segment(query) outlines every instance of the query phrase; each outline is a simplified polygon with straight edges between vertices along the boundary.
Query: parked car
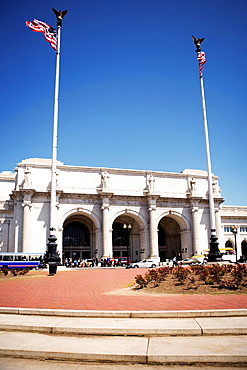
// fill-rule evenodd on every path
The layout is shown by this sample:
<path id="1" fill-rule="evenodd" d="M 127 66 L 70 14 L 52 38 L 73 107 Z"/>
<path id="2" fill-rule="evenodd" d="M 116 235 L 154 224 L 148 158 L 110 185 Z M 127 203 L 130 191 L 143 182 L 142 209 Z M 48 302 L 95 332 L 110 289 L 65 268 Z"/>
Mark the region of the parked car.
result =
<path id="1" fill-rule="evenodd" d="M 199 261 L 200 264 L 203 264 L 207 262 L 207 257 L 204 255 L 193 255 L 191 258 L 196 260 Z"/>
<path id="2" fill-rule="evenodd" d="M 154 268 L 159 266 L 159 262 L 157 260 L 149 259 L 145 259 L 143 260 L 138 262 L 134 262 L 130 264 L 129 263 L 129 268 Z"/>
<path id="3" fill-rule="evenodd" d="M 183 265 L 189 265 L 198 264 L 201 262 L 198 259 L 194 258 L 186 258 L 180 261 L 178 261 L 178 264 Z"/>

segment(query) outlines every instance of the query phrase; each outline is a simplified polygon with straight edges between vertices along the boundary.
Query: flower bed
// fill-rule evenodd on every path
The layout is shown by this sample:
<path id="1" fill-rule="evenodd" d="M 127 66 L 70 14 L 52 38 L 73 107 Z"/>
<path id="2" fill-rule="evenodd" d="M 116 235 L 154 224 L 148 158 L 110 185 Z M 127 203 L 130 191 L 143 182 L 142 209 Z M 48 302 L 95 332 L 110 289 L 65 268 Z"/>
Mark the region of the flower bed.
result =
<path id="1" fill-rule="evenodd" d="M 231 291 L 242 293 L 247 293 L 247 269 L 245 264 L 231 265 L 232 264 L 221 265 L 217 264 L 207 265 L 208 266 L 200 265 L 185 267 L 181 266 L 175 267 L 162 267 L 150 270 L 143 275 L 137 275 L 135 278 L 136 284 L 135 289 L 142 289 L 148 293 L 164 293 L 168 294 L 187 293 L 211 294 L 212 293 L 223 293 Z"/>

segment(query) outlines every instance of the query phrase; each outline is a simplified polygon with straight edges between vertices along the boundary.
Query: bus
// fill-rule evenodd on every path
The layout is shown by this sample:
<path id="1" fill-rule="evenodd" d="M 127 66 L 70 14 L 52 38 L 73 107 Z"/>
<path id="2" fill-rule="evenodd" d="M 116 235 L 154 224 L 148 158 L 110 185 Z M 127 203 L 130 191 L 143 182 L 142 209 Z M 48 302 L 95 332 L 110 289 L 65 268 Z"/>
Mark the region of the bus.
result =
<path id="1" fill-rule="evenodd" d="M 43 261 L 44 253 L 13 253 L 9 252 L 7 253 L 1 252 L 0 255 L 0 268 L 5 267 L 9 268 L 10 269 L 15 268 L 22 269 L 26 268 L 31 269 L 38 269 L 39 267 L 43 267 L 44 263 Z"/>

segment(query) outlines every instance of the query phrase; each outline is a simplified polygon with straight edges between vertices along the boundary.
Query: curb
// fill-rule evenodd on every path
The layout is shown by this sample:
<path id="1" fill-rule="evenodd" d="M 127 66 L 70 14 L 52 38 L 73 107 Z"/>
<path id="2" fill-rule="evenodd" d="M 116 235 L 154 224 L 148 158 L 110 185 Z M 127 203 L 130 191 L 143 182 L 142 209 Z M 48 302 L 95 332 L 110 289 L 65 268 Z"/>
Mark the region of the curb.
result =
<path id="1" fill-rule="evenodd" d="M 53 316 L 76 317 L 101 318 L 189 318 L 212 317 L 242 317 L 247 316 L 247 309 L 214 310 L 203 310 L 181 311 L 104 311 L 82 310 L 43 309 L 24 308 L 4 307 L 0 307 L 0 314 L 9 314 L 32 315 Z"/>

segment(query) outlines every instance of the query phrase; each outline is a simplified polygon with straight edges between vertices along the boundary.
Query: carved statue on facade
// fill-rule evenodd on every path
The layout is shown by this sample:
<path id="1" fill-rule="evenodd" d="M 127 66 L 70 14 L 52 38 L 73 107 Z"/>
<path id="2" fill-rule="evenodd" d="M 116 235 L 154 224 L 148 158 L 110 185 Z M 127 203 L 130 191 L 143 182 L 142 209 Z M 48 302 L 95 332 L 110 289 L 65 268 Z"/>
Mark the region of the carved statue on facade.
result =
<path id="1" fill-rule="evenodd" d="M 190 189 L 192 193 L 196 191 L 196 181 L 193 177 L 190 182 Z"/>
<path id="2" fill-rule="evenodd" d="M 212 185 L 213 192 L 214 194 L 218 193 L 218 184 L 217 180 L 213 180 Z"/>
<path id="3" fill-rule="evenodd" d="M 101 182 L 102 188 L 107 188 L 108 186 L 109 179 L 110 177 L 107 171 L 103 171 L 105 172 L 102 172 L 101 177 Z"/>
<path id="4" fill-rule="evenodd" d="M 30 186 L 32 185 L 31 176 L 31 172 L 29 167 L 26 167 L 24 171 L 24 184 L 22 185 L 26 186 Z"/>
<path id="5" fill-rule="evenodd" d="M 151 174 L 148 178 L 148 184 L 147 184 L 149 192 L 150 191 L 154 191 L 154 187 L 155 179 L 153 175 Z"/>

